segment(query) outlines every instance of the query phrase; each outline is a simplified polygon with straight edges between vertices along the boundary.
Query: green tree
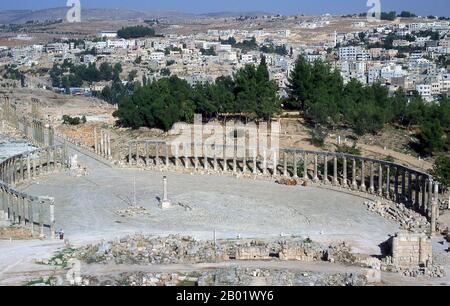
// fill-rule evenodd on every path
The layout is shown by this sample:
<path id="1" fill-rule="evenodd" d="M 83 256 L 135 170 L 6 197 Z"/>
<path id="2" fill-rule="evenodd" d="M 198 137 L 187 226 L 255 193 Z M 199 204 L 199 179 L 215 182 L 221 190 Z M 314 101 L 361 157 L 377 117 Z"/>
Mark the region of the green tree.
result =
<path id="1" fill-rule="evenodd" d="M 428 154 L 433 154 L 433 152 L 442 152 L 444 148 L 446 143 L 444 138 L 444 134 L 439 121 L 436 119 L 430 122 L 426 122 L 423 124 L 421 126 L 419 138 L 422 151 Z"/>
<path id="2" fill-rule="evenodd" d="M 450 156 L 441 155 L 436 158 L 433 168 L 432 173 L 435 178 L 441 185 L 444 189 L 446 189 L 450 187 Z"/>

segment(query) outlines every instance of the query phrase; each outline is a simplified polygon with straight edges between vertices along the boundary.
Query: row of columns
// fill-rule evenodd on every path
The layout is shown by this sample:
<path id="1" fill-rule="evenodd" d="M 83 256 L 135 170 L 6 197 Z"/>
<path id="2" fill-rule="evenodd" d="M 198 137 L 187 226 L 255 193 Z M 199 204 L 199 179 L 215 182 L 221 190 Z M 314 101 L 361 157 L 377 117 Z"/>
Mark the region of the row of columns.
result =
<path id="1" fill-rule="evenodd" d="M 94 128 L 93 133 L 94 145 L 94 149 L 95 153 L 105 157 L 110 158 L 112 157 L 111 150 L 111 135 L 110 131 L 105 130 L 101 129 L 98 133 L 97 128 Z"/>
<path id="2" fill-rule="evenodd" d="M 55 234 L 56 230 L 55 225 L 55 206 L 53 198 L 43 197 L 34 197 L 24 194 L 15 191 L 5 185 L 0 184 L 0 219 L 24 226 L 28 226 L 33 234 L 35 233 L 35 226 L 37 226 L 39 235 L 40 237 L 44 237 L 44 228 L 48 228 L 51 238 L 55 238 Z"/>
<path id="3" fill-rule="evenodd" d="M 0 165 L 0 180 L 9 185 L 14 185 L 20 182 L 31 179 L 40 175 L 49 173 L 56 170 L 61 167 L 66 163 L 66 153 L 62 146 L 50 147 L 14 156 L 3 161 Z"/>
<path id="4" fill-rule="evenodd" d="M 317 183 L 355 190 L 379 196 L 402 203 L 418 211 L 432 219 L 437 215 L 433 207 L 437 206 L 439 186 L 430 175 L 399 165 L 387 162 L 348 155 L 298 150 L 280 150 L 281 156 L 277 156 L 277 151 L 267 150 L 258 153 L 257 149 L 247 149 L 240 152 L 241 156 L 237 157 L 236 150 L 227 157 L 223 153 L 227 147 L 222 146 L 220 154 L 216 154 L 218 146 L 210 145 L 202 147 L 201 154 L 197 154 L 190 144 L 184 144 L 182 148 L 188 148 L 183 154 L 179 154 L 178 146 L 172 146 L 162 141 L 139 141 L 129 143 L 128 158 L 129 165 L 150 165 L 153 159 L 153 165 L 162 165 L 168 168 L 171 164 L 178 168 L 182 167 L 207 170 L 239 172 L 297 178 L 301 177 L 305 181 L 311 180 Z"/>

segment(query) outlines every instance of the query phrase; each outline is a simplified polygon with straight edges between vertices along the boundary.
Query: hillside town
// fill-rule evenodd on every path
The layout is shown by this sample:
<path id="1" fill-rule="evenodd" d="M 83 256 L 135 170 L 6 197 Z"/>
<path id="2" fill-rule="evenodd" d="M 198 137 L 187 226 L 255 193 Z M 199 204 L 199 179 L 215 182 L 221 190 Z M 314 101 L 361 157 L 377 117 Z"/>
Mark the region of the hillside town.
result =
<path id="1" fill-rule="evenodd" d="M 379 83 L 389 88 L 392 93 L 401 87 L 408 92 L 417 91 L 426 101 L 433 102 L 439 95 L 448 95 L 450 88 L 450 46 L 449 21 L 424 18 L 411 20 L 403 19 L 399 23 L 377 24 L 369 23 L 362 18 L 355 18 L 351 25 L 353 29 L 348 32 L 331 32 L 321 42 L 303 43 L 289 28 L 273 31 L 268 27 L 256 30 L 224 29 L 210 29 L 205 32 L 188 35 L 165 34 L 131 39 L 120 38 L 117 31 L 99 31 L 96 36 L 83 39 L 59 39 L 55 42 L 14 47 L 0 46 L 0 57 L 4 79 L 19 79 L 23 73 L 22 86 L 46 89 L 75 95 L 100 96 L 105 87 L 111 84 L 112 80 L 105 80 L 59 84 L 53 81 L 47 73 L 54 66 L 69 63 L 75 66 L 95 64 L 98 68 L 104 63 L 121 64 L 122 83 L 138 81 L 144 83 L 172 75 L 176 75 L 193 85 L 199 83 L 213 83 L 219 76 L 230 76 L 238 69 L 248 64 L 259 64 L 262 54 L 266 57 L 271 79 L 277 82 L 280 97 L 285 96 L 288 79 L 298 55 L 304 55 L 309 62 L 321 60 L 329 63 L 340 72 L 345 82 L 355 79 L 364 85 Z M 328 25 L 331 20 L 341 19 L 339 16 L 324 15 L 309 21 L 296 22 L 297 29 L 317 29 Z M 26 41 L 32 38 L 27 34 L 18 34 L 16 39 Z M 257 18 L 280 18 L 272 15 Z"/>

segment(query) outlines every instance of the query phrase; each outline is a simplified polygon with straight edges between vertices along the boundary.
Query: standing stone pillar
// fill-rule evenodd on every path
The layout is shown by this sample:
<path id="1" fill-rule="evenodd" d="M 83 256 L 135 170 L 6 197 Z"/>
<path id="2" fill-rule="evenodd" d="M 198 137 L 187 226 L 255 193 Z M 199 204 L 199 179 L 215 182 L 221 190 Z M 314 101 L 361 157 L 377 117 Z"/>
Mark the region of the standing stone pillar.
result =
<path id="1" fill-rule="evenodd" d="M 136 153 L 135 151 L 136 155 L 136 165 L 139 166 L 141 160 L 140 158 L 139 147 L 140 143 L 138 142 L 136 142 Z"/>
<path id="2" fill-rule="evenodd" d="M 378 195 L 381 196 L 383 195 L 383 170 L 382 165 L 383 164 L 379 163 L 378 172 Z"/>
<path id="3" fill-rule="evenodd" d="M 228 171 L 228 165 L 227 152 L 227 148 L 225 143 L 222 147 L 223 149 L 223 171 L 226 172 Z"/>
<path id="4" fill-rule="evenodd" d="M 149 143 L 147 142 L 145 142 L 144 147 L 144 160 L 145 166 L 149 166 L 149 158 L 150 160 L 149 153 Z"/>
<path id="5" fill-rule="evenodd" d="M 295 174 L 293 176 L 296 180 L 298 177 L 298 169 L 297 160 L 298 160 L 297 156 L 297 152 L 295 151 L 293 155 L 293 165 L 294 169 L 293 173 Z"/>
<path id="6" fill-rule="evenodd" d="M 337 158 L 336 154 L 333 158 L 333 164 L 334 170 L 333 168 L 334 173 L 333 178 L 333 182 L 334 186 L 338 186 L 339 185 L 338 176 L 338 167 Z"/>
<path id="7" fill-rule="evenodd" d="M 104 132 L 102 129 L 100 132 L 100 155 L 103 155 L 104 153 Z"/>
<path id="8" fill-rule="evenodd" d="M 263 152 L 263 160 L 262 165 L 263 175 L 266 175 L 267 173 L 267 151 L 264 147 Z"/>
<path id="9" fill-rule="evenodd" d="M 431 225 L 430 235 L 432 236 L 436 234 L 437 226 L 437 220 L 439 215 L 438 198 L 438 194 L 439 188 L 438 183 L 434 183 L 434 193 L 433 190 L 430 194 L 430 197 L 432 197 L 431 212 L 431 216 L 430 227 Z"/>
<path id="10" fill-rule="evenodd" d="M 386 167 L 386 198 L 390 199 L 391 195 L 391 168 L 388 164 Z"/>
<path id="11" fill-rule="evenodd" d="M 402 174 L 402 201 L 405 201 L 406 203 L 406 171 L 407 170 L 403 169 Z"/>
<path id="12" fill-rule="evenodd" d="M 416 172 L 415 179 L 415 185 L 414 189 L 415 201 L 415 205 L 416 209 L 420 210 L 420 175 L 417 173 Z"/>
<path id="13" fill-rule="evenodd" d="M 155 166 L 159 165 L 160 163 L 160 159 L 159 161 L 160 157 L 159 158 L 160 150 L 160 145 L 158 142 L 156 145 L 155 151 L 156 149 L 155 158 Z"/>
<path id="14" fill-rule="evenodd" d="M 54 201 L 53 199 L 49 199 L 49 209 L 50 217 L 49 215 L 50 227 L 50 231 L 51 239 L 55 239 L 56 237 L 55 218 L 54 205 Z"/>
<path id="15" fill-rule="evenodd" d="M 244 147 L 242 151 L 243 153 L 243 162 L 242 171 L 243 173 L 247 172 L 247 156 L 248 156 L 247 154 L 245 144 Z"/>
<path id="16" fill-rule="evenodd" d="M 194 151 L 193 149 L 194 155 L 194 169 L 197 171 L 199 167 L 199 158 L 197 154 L 197 150 L 196 148 L 197 144 L 195 142 L 194 145 L 194 149 L 193 147 Z"/>
<path id="17" fill-rule="evenodd" d="M 428 203 L 427 205 L 428 209 L 428 215 L 430 216 L 432 212 L 433 206 L 432 208 L 433 202 L 433 181 L 434 180 L 430 179 L 428 181 L 428 191 L 427 195 Z"/>
<path id="18" fill-rule="evenodd" d="M 185 155 L 184 153 L 185 163 L 185 169 L 188 169 L 189 167 L 189 156 L 188 143 L 184 143 L 183 145 L 184 151 Z"/>
<path id="19" fill-rule="evenodd" d="M 313 177 L 314 182 L 317 182 L 319 180 L 318 177 L 318 157 L 316 153 L 314 156 L 314 179 Z"/>
<path id="20" fill-rule="evenodd" d="M 365 161 L 363 160 L 361 160 L 361 181 L 360 190 L 364 192 L 366 192 L 365 177 Z"/>
<path id="21" fill-rule="evenodd" d="M 30 225 L 30 230 L 33 237 L 34 231 L 34 219 L 33 206 L 31 198 L 26 200 L 28 212 L 28 221 Z"/>
<path id="22" fill-rule="evenodd" d="M 344 188 L 347 188 L 348 187 L 347 176 L 347 159 L 344 155 L 343 160 L 343 184 L 342 184 Z"/>
<path id="23" fill-rule="evenodd" d="M 356 177 L 356 167 L 357 167 L 356 163 L 356 159 L 354 158 L 352 158 L 352 189 L 357 190 L 358 187 Z"/>
<path id="24" fill-rule="evenodd" d="M 323 180 L 324 184 L 328 184 L 328 156 L 326 155 L 324 155 L 324 176 Z"/>
<path id="25" fill-rule="evenodd" d="M 408 205 L 414 206 L 413 205 L 412 192 L 413 188 L 412 183 L 412 174 L 409 170 L 408 173 L 408 185 L 407 189 Z"/>
<path id="26" fill-rule="evenodd" d="M 308 179 L 308 157 L 307 153 L 304 153 L 304 168 L 303 178 L 306 182 Z"/>
<path id="27" fill-rule="evenodd" d="M 370 162 L 370 184 L 369 191 L 372 195 L 375 191 L 374 182 L 374 163 L 372 162 Z"/>
<path id="28" fill-rule="evenodd" d="M 394 186 L 394 191 L 395 199 L 398 203 L 399 201 L 399 167 L 396 167 L 395 171 Z"/>
<path id="29" fill-rule="evenodd" d="M 274 148 L 273 153 L 273 176 L 276 176 L 277 174 L 278 163 L 277 158 L 277 152 Z"/>
<path id="30" fill-rule="evenodd" d="M 130 167 L 132 164 L 132 144 L 133 143 L 129 142 L 128 149 L 128 160 Z"/>
<path id="31" fill-rule="evenodd" d="M 98 144 L 97 129 L 95 126 L 93 130 L 94 146 L 94 151 L 97 155 L 98 153 Z"/>
<path id="32" fill-rule="evenodd" d="M 288 175 L 287 160 L 287 153 L 285 152 L 283 152 L 283 156 L 284 162 L 283 160 L 284 164 L 284 168 L 283 173 L 284 177 L 287 177 Z"/>
<path id="33" fill-rule="evenodd" d="M 253 149 L 253 174 L 256 175 L 257 175 L 257 150 L 255 149 Z"/>
<path id="34" fill-rule="evenodd" d="M 206 144 L 205 143 L 203 150 L 204 159 L 203 157 L 204 163 L 204 170 L 207 171 L 208 169 L 208 148 Z"/>
<path id="35" fill-rule="evenodd" d="M 233 148 L 233 173 L 237 173 L 237 153 L 236 149 L 237 149 L 234 145 Z"/>
<path id="36" fill-rule="evenodd" d="M 165 158 L 166 168 L 170 167 L 169 166 L 169 147 L 168 143 L 166 143 L 165 150 Z"/>
<path id="37" fill-rule="evenodd" d="M 171 204 L 170 200 L 168 199 L 167 184 L 167 178 L 165 175 L 163 178 L 163 197 L 161 203 L 161 208 L 163 209 L 170 208 Z"/>
<path id="38" fill-rule="evenodd" d="M 215 142 L 212 146 L 213 154 L 213 166 L 214 172 L 217 172 L 218 170 L 218 165 L 217 152 L 217 148 Z"/>
<path id="39" fill-rule="evenodd" d="M 110 132 L 108 132 L 107 137 L 107 157 L 110 158 L 111 158 L 111 136 Z"/>

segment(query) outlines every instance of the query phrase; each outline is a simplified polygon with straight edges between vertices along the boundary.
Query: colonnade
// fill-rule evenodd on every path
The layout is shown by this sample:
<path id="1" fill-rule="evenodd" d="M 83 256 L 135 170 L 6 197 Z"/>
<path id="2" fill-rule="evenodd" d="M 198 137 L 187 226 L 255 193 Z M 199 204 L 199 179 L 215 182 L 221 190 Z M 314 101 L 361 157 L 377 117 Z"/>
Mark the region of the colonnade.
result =
<path id="1" fill-rule="evenodd" d="M 9 158 L 0 163 L 0 219 L 11 221 L 12 223 L 30 226 L 33 233 L 35 230 L 35 226 L 38 226 L 40 236 L 44 236 L 44 228 L 48 228 L 51 237 L 55 236 L 55 211 L 54 198 L 49 197 L 33 196 L 15 189 L 16 185 L 39 176 L 49 174 L 61 168 L 66 164 L 67 158 L 67 153 L 63 146 L 53 146 L 16 155 Z"/>
<path id="2" fill-rule="evenodd" d="M 129 141 L 128 155 L 127 159 L 130 166 L 159 166 L 167 168 L 186 169 L 235 173 L 301 179 L 308 182 L 361 192 L 380 197 L 403 204 L 419 212 L 431 220 L 432 231 L 435 230 L 438 213 L 438 208 L 439 185 L 430 174 L 391 162 L 347 154 L 331 152 L 312 151 L 294 148 L 276 150 L 222 145 L 206 145 L 196 146 L 190 143 L 180 144 L 175 144 L 157 140 Z"/>
<path id="3" fill-rule="evenodd" d="M 95 153 L 102 156 L 107 158 L 111 158 L 112 157 L 111 150 L 111 135 L 110 131 L 106 130 L 100 129 L 99 133 L 97 129 L 98 128 L 94 128 L 93 133 L 94 145 L 94 149 Z"/>

